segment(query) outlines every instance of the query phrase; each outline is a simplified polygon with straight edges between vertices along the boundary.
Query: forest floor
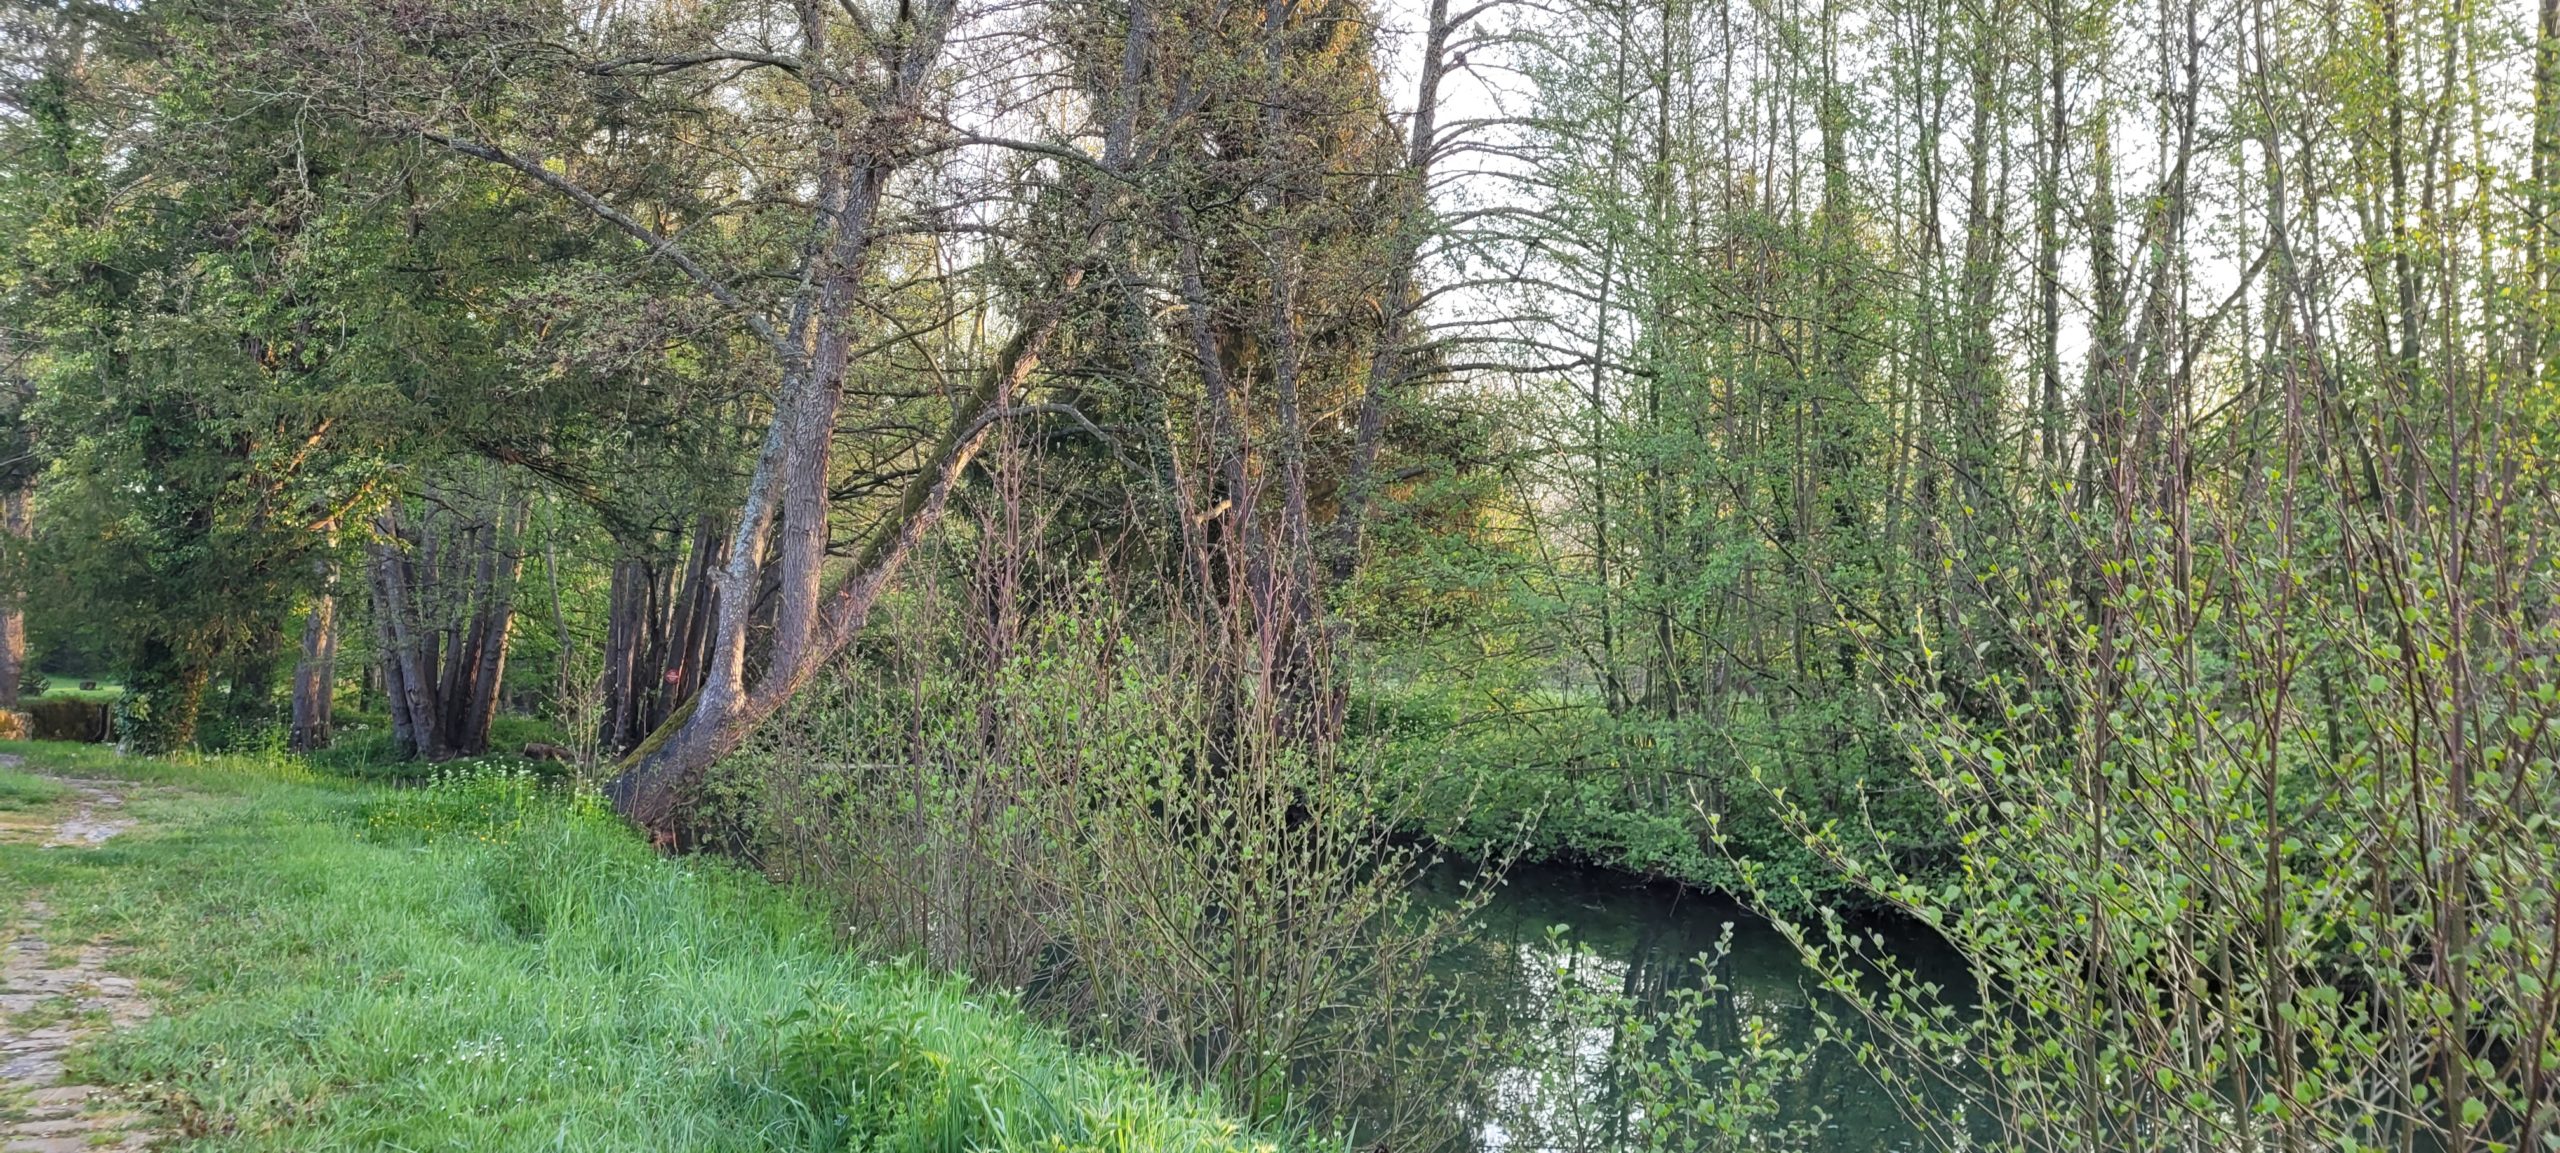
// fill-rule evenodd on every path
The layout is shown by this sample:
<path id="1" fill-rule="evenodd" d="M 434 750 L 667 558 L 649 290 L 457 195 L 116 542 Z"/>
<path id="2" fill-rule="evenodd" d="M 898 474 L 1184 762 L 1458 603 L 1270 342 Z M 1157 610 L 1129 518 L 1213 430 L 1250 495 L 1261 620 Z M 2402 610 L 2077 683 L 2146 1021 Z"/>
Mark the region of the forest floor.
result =
<path id="1" fill-rule="evenodd" d="M 130 760 L 93 745 L 0 744 L 0 1153 L 117 1149 L 782 1150 L 1195 1150 L 1231 1153 L 1272 1148 L 1217 1109 L 1120 1058 L 1077 1049 L 1011 1003 L 958 977 L 872 957 L 807 896 L 713 859 L 663 859 L 611 815 L 521 774 L 448 774 L 429 787 L 392 788 L 329 777 L 285 756 Z"/>

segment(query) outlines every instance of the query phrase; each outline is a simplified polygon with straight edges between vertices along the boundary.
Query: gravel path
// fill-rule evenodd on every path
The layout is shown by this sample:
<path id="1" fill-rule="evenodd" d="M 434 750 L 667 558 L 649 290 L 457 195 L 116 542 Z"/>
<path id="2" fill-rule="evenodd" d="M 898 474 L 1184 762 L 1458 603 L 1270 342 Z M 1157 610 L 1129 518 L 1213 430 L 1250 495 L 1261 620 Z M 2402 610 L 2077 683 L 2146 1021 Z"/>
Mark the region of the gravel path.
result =
<path id="1" fill-rule="evenodd" d="M 28 900 L 0 953 L 0 1153 L 93 1153 L 150 1148 L 157 1138 L 149 1117 L 118 1101 L 103 1088 L 64 1081 L 64 1056 L 72 1047 L 102 1031 L 128 1027 L 147 1017 L 149 1008 L 130 980 L 108 971 L 113 951 L 97 944 L 63 948 L 50 944 L 42 934 L 51 912 L 41 900 Z M 75 812 L 53 827 L 43 845 L 76 851 L 97 845 L 132 827 L 134 821 L 121 815 L 123 798 L 109 782 L 63 780 L 80 795 Z"/>

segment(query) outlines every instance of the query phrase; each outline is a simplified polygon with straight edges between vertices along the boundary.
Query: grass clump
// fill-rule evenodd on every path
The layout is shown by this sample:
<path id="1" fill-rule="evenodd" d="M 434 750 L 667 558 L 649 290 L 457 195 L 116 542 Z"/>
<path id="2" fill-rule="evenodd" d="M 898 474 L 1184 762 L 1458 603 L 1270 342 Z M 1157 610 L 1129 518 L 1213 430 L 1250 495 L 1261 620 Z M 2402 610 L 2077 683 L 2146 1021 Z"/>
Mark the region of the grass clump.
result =
<path id="1" fill-rule="evenodd" d="M 950 1150 L 1230 1150 L 1254 1143 L 1206 1102 L 1170 1091 L 1130 1063 L 1075 1052 L 1003 1002 L 974 995 L 959 980 L 849 954 L 803 902 L 752 874 L 711 862 L 661 860 L 609 816 L 520 774 L 460 774 L 411 790 L 275 781 L 230 765 L 231 784 L 206 781 L 160 826 L 73 856 L 0 847 L 0 863 L 48 892 L 60 933 L 107 936 L 132 947 L 124 963 L 161 989 L 162 1015 L 85 1053 L 76 1072 L 153 1096 L 206 1149 Z"/>
<path id="2" fill-rule="evenodd" d="M 52 804 L 68 794 L 68 788 L 53 780 L 7 767 L 0 767 L 0 811 L 24 811 Z"/>

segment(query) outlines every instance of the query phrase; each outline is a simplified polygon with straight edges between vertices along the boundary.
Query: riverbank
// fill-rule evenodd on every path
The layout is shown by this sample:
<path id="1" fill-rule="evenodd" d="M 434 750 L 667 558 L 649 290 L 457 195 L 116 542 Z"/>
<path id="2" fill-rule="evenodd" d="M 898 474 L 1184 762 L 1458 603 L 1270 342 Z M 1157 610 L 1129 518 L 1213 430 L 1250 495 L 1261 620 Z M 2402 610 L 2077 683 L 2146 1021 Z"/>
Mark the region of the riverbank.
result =
<path id="1" fill-rule="evenodd" d="M 1783 810 L 1797 804 L 1816 825 L 1835 820 L 1869 830 L 1913 876 L 1933 877 L 1953 860 L 1954 848 L 1934 798 L 1905 778 L 1891 748 L 1866 726 L 1833 719 L 1842 732 L 1810 737 L 1786 725 L 1822 728 L 1821 718 L 1755 721 L 1770 739 L 1745 741 L 1695 721 L 1670 722 L 1611 716 L 1593 700 L 1555 695 L 1517 704 L 1535 723 L 1487 723 L 1503 713 L 1455 688 L 1407 688 L 1362 694 L 1352 708 L 1354 735 L 1368 741 L 1393 803 L 1386 807 L 1398 831 L 1469 859 L 1502 859 L 1611 873 L 1635 882 L 1660 882 L 1794 913 L 1822 906 L 1874 912 L 1873 897 L 1812 852 Z M 1794 755 L 1759 754 L 1802 746 Z"/>
<path id="2" fill-rule="evenodd" d="M 321 779 L 282 759 L 124 760 L 92 747 L 6 743 L 22 768 L 0 771 L 0 792 L 27 813 L 76 801 L 49 776 L 131 781 L 131 831 L 92 848 L 0 843 L 0 912 L 20 922 L 38 906 L 55 949 L 104 948 L 158 1011 L 69 1052 L 68 1074 L 151 1108 L 168 1130 L 238 1150 L 370 1148 L 745 1150 L 846 1148 L 1224 1150 L 1261 1147 L 1230 1120 L 1125 1061 L 1082 1053 L 960 978 L 875 960 L 843 945 L 791 892 L 716 861 L 661 859 L 607 815 L 561 799 L 521 777 L 484 776 L 401 790 Z"/>

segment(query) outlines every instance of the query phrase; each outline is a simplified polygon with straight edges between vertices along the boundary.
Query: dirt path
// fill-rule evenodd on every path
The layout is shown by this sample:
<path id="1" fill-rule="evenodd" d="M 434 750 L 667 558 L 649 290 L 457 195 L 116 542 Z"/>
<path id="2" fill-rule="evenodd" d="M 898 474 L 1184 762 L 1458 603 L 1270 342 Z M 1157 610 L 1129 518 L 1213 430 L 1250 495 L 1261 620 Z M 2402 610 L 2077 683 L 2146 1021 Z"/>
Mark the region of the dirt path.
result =
<path id="1" fill-rule="evenodd" d="M 80 794 L 77 811 L 56 825 L 51 836 L 43 842 L 47 848 L 95 846 L 132 827 L 135 822 L 121 814 L 124 798 L 112 789 L 113 783 L 62 778 L 61 782 Z"/>
<path id="2" fill-rule="evenodd" d="M 144 1150 L 155 1141 L 149 1118 L 95 1086 L 64 1082 L 63 1057 L 73 1046 L 101 1031 L 129 1027 L 148 1016 L 149 1008 L 130 980 L 108 971 L 112 950 L 94 943 L 59 949 L 42 934 L 51 912 L 40 899 L 25 903 L 0 955 L 0 1153 L 95 1153 L 102 1150 Z M 112 782 L 63 780 L 80 795 L 73 814 L 59 821 L 42 843 L 48 848 L 74 852 L 100 844 L 134 825 L 121 814 L 123 798 Z"/>

